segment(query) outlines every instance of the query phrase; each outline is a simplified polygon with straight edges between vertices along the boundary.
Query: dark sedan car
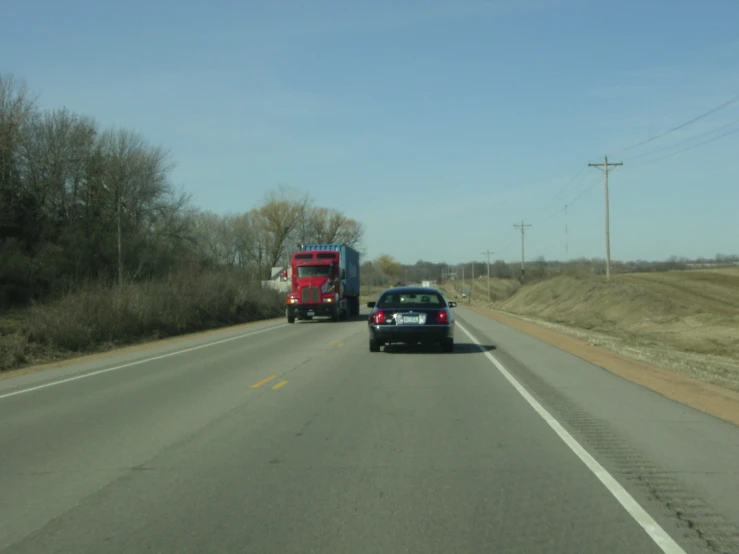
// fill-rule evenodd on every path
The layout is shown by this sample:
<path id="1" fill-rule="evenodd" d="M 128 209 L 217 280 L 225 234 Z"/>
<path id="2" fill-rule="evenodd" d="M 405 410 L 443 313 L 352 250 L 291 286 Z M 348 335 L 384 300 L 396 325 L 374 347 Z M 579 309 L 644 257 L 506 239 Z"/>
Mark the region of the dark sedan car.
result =
<path id="1" fill-rule="evenodd" d="M 447 302 L 442 293 L 437 289 L 422 287 L 400 287 L 384 290 L 376 302 L 370 302 L 366 305 L 373 309 L 368 319 L 369 331 L 369 348 L 371 352 L 378 352 L 382 346 L 394 343 L 416 344 L 420 343 L 427 344 L 431 343 L 440 344 L 445 352 L 453 352 L 455 320 L 451 308 L 456 307 L 456 302 Z"/>

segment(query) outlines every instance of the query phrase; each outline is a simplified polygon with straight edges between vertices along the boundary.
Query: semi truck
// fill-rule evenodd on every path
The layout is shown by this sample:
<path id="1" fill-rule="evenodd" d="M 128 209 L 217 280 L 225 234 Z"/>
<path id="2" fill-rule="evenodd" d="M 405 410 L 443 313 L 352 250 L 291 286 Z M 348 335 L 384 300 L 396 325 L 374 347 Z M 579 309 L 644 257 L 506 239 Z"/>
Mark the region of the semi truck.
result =
<path id="1" fill-rule="evenodd" d="M 291 256 L 290 274 L 291 278 L 290 290 L 286 298 L 286 315 L 288 323 L 293 323 L 297 320 L 309 320 L 315 317 L 330 317 L 333 322 L 345 318 L 359 315 L 359 296 L 360 292 L 359 265 L 359 253 L 349 246 L 341 244 L 310 244 L 301 246 Z M 287 269 L 282 275 L 287 278 Z"/>

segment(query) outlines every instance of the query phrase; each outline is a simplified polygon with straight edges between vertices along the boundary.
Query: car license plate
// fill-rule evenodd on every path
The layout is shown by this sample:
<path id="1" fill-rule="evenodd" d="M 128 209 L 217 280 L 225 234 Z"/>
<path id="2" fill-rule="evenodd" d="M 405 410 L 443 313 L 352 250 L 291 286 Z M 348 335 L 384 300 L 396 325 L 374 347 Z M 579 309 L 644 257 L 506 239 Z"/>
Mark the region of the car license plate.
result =
<path id="1" fill-rule="evenodd" d="M 403 315 L 402 318 L 402 324 L 418 324 L 420 323 L 420 319 L 419 315 Z"/>
<path id="2" fill-rule="evenodd" d="M 315 312 L 311 310 L 312 311 L 308 311 L 307 314 L 309 316 L 315 316 Z"/>

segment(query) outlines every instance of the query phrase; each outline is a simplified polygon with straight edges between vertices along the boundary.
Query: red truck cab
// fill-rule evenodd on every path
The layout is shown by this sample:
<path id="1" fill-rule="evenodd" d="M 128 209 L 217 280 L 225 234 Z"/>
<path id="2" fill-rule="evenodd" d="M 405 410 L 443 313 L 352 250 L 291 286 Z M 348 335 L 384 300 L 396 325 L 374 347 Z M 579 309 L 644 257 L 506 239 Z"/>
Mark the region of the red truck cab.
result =
<path id="1" fill-rule="evenodd" d="M 294 324 L 295 319 L 308 320 L 318 317 L 330 317 L 334 322 L 351 315 L 358 315 L 358 254 L 352 255 L 357 252 L 342 245 L 316 245 L 304 247 L 291 256 L 291 291 L 287 296 L 287 321 Z M 352 277 L 347 280 L 347 267 Z M 357 286 L 353 286 L 356 280 Z"/>

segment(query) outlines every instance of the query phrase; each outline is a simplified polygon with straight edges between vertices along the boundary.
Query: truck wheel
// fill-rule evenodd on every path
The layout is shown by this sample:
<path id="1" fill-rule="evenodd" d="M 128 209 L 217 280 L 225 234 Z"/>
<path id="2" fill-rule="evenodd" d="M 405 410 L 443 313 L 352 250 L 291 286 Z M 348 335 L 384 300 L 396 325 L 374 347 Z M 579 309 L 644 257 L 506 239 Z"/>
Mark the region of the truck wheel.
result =
<path id="1" fill-rule="evenodd" d="M 295 316 L 288 313 L 287 316 L 287 321 L 289 324 L 293 324 L 295 321 Z"/>
<path id="2" fill-rule="evenodd" d="M 331 321 L 334 322 L 338 322 L 340 318 L 340 307 L 336 306 L 333 311 L 331 317 Z"/>

